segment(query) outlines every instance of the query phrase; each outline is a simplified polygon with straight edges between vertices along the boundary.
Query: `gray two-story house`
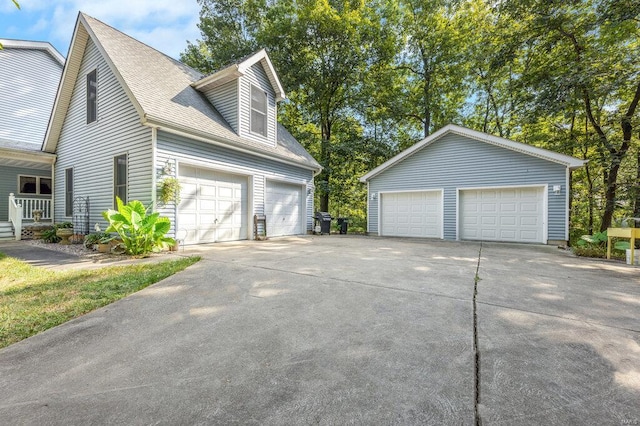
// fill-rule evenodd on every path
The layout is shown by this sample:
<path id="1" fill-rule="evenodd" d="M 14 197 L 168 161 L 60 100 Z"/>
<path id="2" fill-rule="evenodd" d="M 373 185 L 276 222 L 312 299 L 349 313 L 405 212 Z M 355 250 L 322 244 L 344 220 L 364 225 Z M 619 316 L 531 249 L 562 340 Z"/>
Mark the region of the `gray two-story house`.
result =
<path id="1" fill-rule="evenodd" d="M 254 238 L 254 215 L 266 216 L 267 234 L 271 236 L 303 234 L 312 227 L 314 176 L 322 169 L 315 159 L 277 122 L 277 102 L 286 96 L 267 53 L 263 50 L 212 74 L 206 76 L 113 28 L 81 12 L 78 18 L 43 148 L 45 152 L 58 155 L 54 170 L 54 214 L 56 222 L 73 218 L 76 199 L 88 200 L 88 221 L 92 230 L 96 223 L 106 226 L 100 213 L 115 206 L 116 195 L 125 201 L 138 199 L 171 219 L 173 235 L 189 244 Z M 158 192 L 166 178 L 177 178 L 182 188 L 179 202 L 158 203 Z"/>
<path id="2" fill-rule="evenodd" d="M 55 160 L 55 155 L 41 152 L 41 148 L 64 64 L 64 58 L 51 44 L 44 42 L 1 39 L 3 48 L 0 52 L 0 238 L 14 238 L 14 226 L 22 223 L 26 224 L 32 221 L 34 211 L 41 211 L 43 221 L 50 220 L 52 215 L 51 202 L 53 184 L 52 179 L 52 166 Z"/>

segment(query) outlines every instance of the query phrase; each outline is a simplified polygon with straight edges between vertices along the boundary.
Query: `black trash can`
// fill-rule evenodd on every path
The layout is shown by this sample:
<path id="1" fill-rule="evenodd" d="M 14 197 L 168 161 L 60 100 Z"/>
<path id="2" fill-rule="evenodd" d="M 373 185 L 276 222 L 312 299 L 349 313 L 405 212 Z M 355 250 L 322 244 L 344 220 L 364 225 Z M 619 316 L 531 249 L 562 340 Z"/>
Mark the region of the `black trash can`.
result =
<path id="1" fill-rule="evenodd" d="M 328 212 L 316 212 L 315 217 L 315 233 L 324 234 L 330 234 L 331 222 L 332 218 Z M 317 229 L 319 225 L 320 231 L 318 232 Z"/>
<path id="2" fill-rule="evenodd" d="M 347 234 L 348 228 L 348 218 L 343 217 L 339 217 L 338 219 L 337 217 L 337 223 L 339 227 L 340 230 L 339 231 L 340 234 Z"/>

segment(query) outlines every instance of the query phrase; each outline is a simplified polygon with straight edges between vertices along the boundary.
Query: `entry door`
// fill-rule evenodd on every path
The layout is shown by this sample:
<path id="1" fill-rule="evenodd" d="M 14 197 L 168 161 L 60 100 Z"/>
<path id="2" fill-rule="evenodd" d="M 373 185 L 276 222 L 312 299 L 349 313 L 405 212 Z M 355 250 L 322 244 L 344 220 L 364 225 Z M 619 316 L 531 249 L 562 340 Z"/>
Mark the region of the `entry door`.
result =
<path id="1" fill-rule="evenodd" d="M 266 186 L 265 213 L 267 221 L 267 236 L 274 236 L 297 235 L 303 233 L 304 207 L 303 186 L 300 185 L 268 180 Z"/>
<path id="2" fill-rule="evenodd" d="M 460 239 L 513 242 L 544 243 L 544 187 L 525 187 L 519 188 L 465 190 L 460 191 Z"/>
<path id="3" fill-rule="evenodd" d="M 178 208 L 178 234 L 186 234 L 185 243 L 190 244 L 247 239 L 247 207 L 248 179 L 244 176 L 225 173 L 209 169 L 181 165 L 179 173 L 182 187 L 181 196 L 181 202 Z"/>
<path id="4" fill-rule="evenodd" d="M 381 193 L 381 235 L 388 236 L 442 238 L 442 196 L 441 191 L 421 191 L 413 192 Z"/>

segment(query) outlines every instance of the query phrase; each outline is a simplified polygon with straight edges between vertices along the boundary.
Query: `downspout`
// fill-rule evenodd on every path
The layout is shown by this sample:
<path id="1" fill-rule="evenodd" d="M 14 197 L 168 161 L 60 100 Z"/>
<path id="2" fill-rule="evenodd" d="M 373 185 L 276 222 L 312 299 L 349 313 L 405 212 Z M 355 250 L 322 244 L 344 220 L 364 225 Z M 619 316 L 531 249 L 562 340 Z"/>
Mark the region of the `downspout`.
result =
<path id="1" fill-rule="evenodd" d="M 157 164 L 157 127 L 153 126 L 151 128 L 152 159 L 152 170 L 151 195 L 152 211 L 155 212 L 157 211 L 157 207 L 156 203 L 157 197 L 157 170 L 156 172 Z"/>

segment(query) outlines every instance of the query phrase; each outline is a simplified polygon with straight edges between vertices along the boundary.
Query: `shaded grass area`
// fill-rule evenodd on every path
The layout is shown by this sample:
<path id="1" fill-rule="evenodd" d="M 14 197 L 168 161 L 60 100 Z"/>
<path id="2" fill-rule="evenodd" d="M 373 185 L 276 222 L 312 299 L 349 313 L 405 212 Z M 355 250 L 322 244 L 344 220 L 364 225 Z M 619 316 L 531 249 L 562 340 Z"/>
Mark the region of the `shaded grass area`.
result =
<path id="1" fill-rule="evenodd" d="M 0 348 L 7 346 L 118 300 L 185 269 L 200 260 L 200 257 L 191 257 L 157 263 L 108 267 L 92 270 L 58 272 L 32 266 L 27 263 L 0 253 Z"/>

